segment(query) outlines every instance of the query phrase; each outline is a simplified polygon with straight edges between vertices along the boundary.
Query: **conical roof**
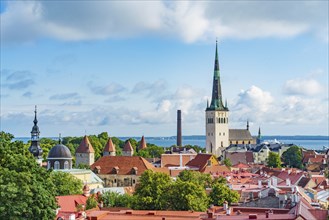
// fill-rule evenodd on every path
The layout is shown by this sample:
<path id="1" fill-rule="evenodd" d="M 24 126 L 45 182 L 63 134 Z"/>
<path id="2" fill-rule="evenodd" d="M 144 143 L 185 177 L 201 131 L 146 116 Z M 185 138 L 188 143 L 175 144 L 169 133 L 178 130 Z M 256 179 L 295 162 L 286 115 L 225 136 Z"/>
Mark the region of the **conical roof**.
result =
<path id="1" fill-rule="evenodd" d="M 113 143 L 111 138 L 109 138 L 107 142 L 103 151 L 104 152 L 115 152 L 116 151 L 115 146 Z"/>
<path id="2" fill-rule="evenodd" d="M 148 148 L 147 147 L 146 142 L 144 136 L 142 136 L 139 146 L 139 148 L 140 150 Z"/>
<path id="3" fill-rule="evenodd" d="M 94 153 L 94 150 L 87 136 L 85 135 L 76 151 L 76 153 Z"/>
<path id="4" fill-rule="evenodd" d="M 124 146 L 123 151 L 131 151 L 129 152 L 133 151 L 133 147 L 132 147 L 130 142 L 128 141 L 130 140 L 126 141 L 125 145 Z"/>

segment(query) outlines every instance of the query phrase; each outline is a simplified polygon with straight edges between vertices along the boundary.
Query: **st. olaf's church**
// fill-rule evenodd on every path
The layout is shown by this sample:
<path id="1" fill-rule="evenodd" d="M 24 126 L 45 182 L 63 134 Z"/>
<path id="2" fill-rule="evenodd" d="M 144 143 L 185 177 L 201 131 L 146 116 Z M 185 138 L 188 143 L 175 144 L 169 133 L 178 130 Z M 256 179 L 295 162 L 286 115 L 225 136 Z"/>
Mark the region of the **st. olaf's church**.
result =
<path id="1" fill-rule="evenodd" d="M 214 70 L 213 83 L 211 103 L 207 102 L 207 107 L 205 111 L 206 133 L 206 151 L 215 155 L 218 157 L 222 156 L 223 152 L 229 145 L 234 144 L 255 144 L 256 140 L 251 136 L 249 129 L 249 123 L 247 122 L 246 129 L 229 129 L 229 110 L 227 106 L 227 102 L 223 103 L 222 91 L 221 90 L 220 73 L 218 57 L 217 40 L 216 45 L 215 59 Z"/>
<path id="2" fill-rule="evenodd" d="M 217 40 L 216 45 L 214 71 L 211 103 L 207 102 L 207 107 L 205 111 L 206 133 L 206 151 L 215 155 L 218 157 L 222 157 L 223 152 L 228 146 L 236 144 L 256 144 L 256 140 L 251 135 L 249 129 L 249 123 L 247 123 L 246 129 L 229 129 L 229 110 L 227 106 L 227 101 L 224 106 L 222 96 L 220 78 L 220 74 L 218 57 Z M 29 149 L 31 153 L 35 156 L 40 165 L 42 162 L 42 150 L 39 143 L 39 136 L 40 132 L 37 123 L 37 112 L 35 108 L 34 125 L 31 132 L 31 145 Z M 93 158 L 86 158 L 89 160 L 83 161 L 86 159 L 78 159 L 81 154 L 77 154 L 77 162 L 85 162 L 88 164 L 94 163 Z M 72 155 L 69 153 L 65 157 L 68 161 L 65 167 L 72 167 Z M 57 147 L 62 146 L 58 152 L 69 152 L 67 147 L 59 143 Z M 50 158 L 48 154 L 48 169 L 50 162 Z M 88 152 L 88 156 L 92 152 L 93 157 L 93 150 Z M 260 138 L 260 129 L 258 135 Z M 91 144 L 84 144 L 88 146 Z M 65 147 L 65 150 L 61 149 Z M 56 164 L 52 166 L 56 167 Z"/>

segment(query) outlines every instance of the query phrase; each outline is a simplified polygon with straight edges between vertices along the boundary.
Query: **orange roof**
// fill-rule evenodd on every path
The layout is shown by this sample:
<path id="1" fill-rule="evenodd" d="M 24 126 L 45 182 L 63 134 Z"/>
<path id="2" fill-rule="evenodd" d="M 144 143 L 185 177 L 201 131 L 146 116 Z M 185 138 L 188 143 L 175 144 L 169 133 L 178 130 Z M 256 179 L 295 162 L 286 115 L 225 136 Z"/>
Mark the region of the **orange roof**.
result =
<path id="1" fill-rule="evenodd" d="M 204 173 L 218 174 L 227 173 L 231 172 L 229 168 L 227 166 L 223 165 L 215 165 L 213 166 L 206 166 L 205 171 L 204 169 Z"/>
<path id="2" fill-rule="evenodd" d="M 242 169 L 250 168 L 251 167 L 246 164 L 239 162 L 239 163 L 231 167 Z"/>
<path id="3" fill-rule="evenodd" d="M 107 142 L 103 151 L 104 152 L 115 152 L 116 151 L 115 146 L 112 141 L 110 137 Z"/>
<path id="4" fill-rule="evenodd" d="M 129 152 L 133 151 L 133 149 L 130 142 L 128 141 L 130 140 L 126 141 L 125 145 L 124 146 L 123 151 L 129 151 Z"/>
<path id="5" fill-rule="evenodd" d="M 179 166 L 180 166 L 180 155 L 182 158 L 182 166 L 185 166 L 188 162 L 196 157 L 196 154 L 162 154 L 161 157 L 161 167 Z"/>
<path id="6" fill-rule="evenodd" d="M 101 158 L 93 164 L 91 166 L 91 170 L 95 169 L 96 165 L 100 167 L 99 173 L 102 174 L 115 174 L 115 168 L 118 168 L 118 174 L 121 175 L 131 175 L 133 170 L 137 170 L 137 175 L 139 176 L 146 170 L 153 170 L 154 166 L 146 160 L 144 158 L 137 156 L 104 156 Z"/>
<path id="7" fill-rule="evenodd" d="M 87 136 L 85 135 L 76 151 L 76 153 L 94 153 L 94 150 Z"/>
<path id="8" fill-rule="evenodd" d="M 88 197 L 87 197 L 83 195 L 68 195 L 64 196 L 56 196 L 57 202 L 60 207 L 62 212 L 77 212 L 77 206 L 80 205 L 85 205 Z"/>
<path id="9" fill-rule="evenodd" d="M 144 136 L 142 136 L 139 146 L 139 148 L 140 150 L 148 148 L 147 147 L 146 142 Z"/>
<path id="10" fill-rule="evenodd" d="M 192 167 L 198 167 L 200 171 L 204 171 L 204 170 L 208 164 L 208 161 L 212 159 L 212 157 L 215 157 L 211 154 L 201 154 L 199 153 L 193 160 L 189 161 L 186 165 Z M 209 164 L 212 165 L 219 165 L 218 161 L 216 159 L 217 164 Z"/>

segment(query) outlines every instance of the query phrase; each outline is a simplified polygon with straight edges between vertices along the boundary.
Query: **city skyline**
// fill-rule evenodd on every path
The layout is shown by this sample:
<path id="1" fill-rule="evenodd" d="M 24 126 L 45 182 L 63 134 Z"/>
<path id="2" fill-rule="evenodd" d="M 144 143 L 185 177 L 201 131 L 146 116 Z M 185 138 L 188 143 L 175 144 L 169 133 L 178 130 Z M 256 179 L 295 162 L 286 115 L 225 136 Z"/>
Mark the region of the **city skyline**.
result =
<path id="1" fill-rule="evenodd" d="M 79 136 L 107 131 L 110 136 L 174 136 L 176 132 L 176 110 L 182 109 L 183 135 L 205 135 L 205 108 L 211 96 L 215 51 L 215 40 L 219 41 L 219 60 L 223 98 L 227 100 L 230 113 L 230 124 L 232 128 L 244 128 L 249 119 L 251 134 L 256 135 L 260 125 L 264 135 L 328 135 L 328 2 L 319 1 L 309 2 L 226 2 L 107 2 L 69 1 L 65 2 L 27 1 L 1 1 L 1 130 L 12 133 L 17 137 L 30 135 L 34 117 L 34 106 L 38 105 L 38 118 L 41 137 L 57 136 L 59 132 L 64 136 Z"/>

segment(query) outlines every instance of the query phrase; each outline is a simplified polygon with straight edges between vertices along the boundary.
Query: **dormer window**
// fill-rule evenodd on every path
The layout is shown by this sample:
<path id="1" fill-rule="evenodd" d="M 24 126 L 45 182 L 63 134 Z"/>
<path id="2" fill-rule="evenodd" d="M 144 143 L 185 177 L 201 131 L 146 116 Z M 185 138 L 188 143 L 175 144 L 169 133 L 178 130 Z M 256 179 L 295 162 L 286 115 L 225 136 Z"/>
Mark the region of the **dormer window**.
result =
<path id="1" fill-rule="evenodd" d="M 132 176 L 133 175 L 137 175 L 138 171 L 138 168 L 137 167 L 133 167 L 131 171 Z"/>
<path id="2" fill-rule="evenodd" d="M 113 172 L 114 174 L 118 174 L 119 172 L 119 168 L 120 167 L 116 166 L 113 168 Z"/>

